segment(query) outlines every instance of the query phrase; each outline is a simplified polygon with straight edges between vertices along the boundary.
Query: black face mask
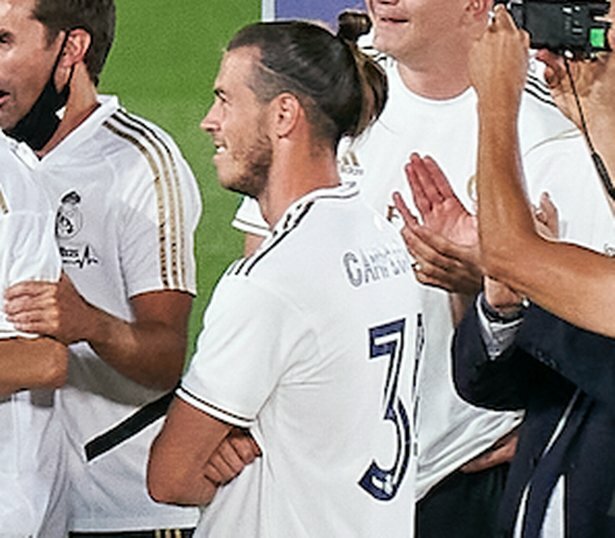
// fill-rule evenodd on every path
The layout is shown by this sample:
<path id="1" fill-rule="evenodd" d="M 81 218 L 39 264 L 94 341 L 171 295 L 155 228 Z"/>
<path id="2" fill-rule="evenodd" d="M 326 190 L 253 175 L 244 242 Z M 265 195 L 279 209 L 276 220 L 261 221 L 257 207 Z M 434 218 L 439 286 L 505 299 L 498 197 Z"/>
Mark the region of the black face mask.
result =
<path id="1" fill-rule="evenodd" d="M 67 31 L 58 55 L 56 59 L 49 78 L 37 100 L 29 111 L 12 129 L 6 130 L 6 134 L 19 141 L 24 141 L 35 151 L 40 150 L 51 138 L 59 126 L 60 120 L 57 115 L 58 110 L 65 106 L 69 96 L 72 71 L 68 82 L 61 91 L 57 92 L 54 82 L 55 73 L 65 47 L 69 35 Z"/>

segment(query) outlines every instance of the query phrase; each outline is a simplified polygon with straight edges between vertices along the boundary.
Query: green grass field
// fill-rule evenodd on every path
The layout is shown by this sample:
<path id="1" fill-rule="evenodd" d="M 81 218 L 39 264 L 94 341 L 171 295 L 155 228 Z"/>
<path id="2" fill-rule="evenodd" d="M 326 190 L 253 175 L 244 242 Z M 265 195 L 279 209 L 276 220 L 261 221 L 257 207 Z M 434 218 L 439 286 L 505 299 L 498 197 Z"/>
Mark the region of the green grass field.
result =
<path id="1" fill-rule="evenodd" d="M 199 130 L 199 123 L 212 102 L 212 87 L 224 46 L 237 29 L 260 18 L 260 0 L 116 0 L 118 16 L 116 40 L 101 80 L 100 92 L 118 94 L 126 108 L 153 121 L 172 134 L 197 176 L 203 198 L 203 214 L 197 235 L 198 292 L 193 311 L 190 328 L 191 346 L 200 328 L 202 314 L 216 281 L 228 263 L 241 254 L 243 238 L 241 234 L 231 228 L 230 223 L 239 201 L 237 196 L 224 191 L 218 186 L 212 162 L 213 148 L 208 135 Z"/>

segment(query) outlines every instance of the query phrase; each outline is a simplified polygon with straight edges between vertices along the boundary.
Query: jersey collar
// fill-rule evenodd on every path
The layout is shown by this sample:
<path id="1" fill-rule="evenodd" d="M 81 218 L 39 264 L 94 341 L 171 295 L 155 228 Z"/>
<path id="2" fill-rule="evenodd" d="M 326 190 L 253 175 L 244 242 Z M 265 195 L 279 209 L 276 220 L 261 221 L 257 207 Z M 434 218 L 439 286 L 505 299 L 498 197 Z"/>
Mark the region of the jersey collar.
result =
<path id="1" fill-rule="evenodd" d="M 341 200 L 356 197 L 360 193 L 356 182 L 347 182 L 334 187 L 329 187 L 315 190 L 308 193 L 290 205 L 278 221 L 273 228 L 271 239 L 281 234 L 296 226 L 306 213 L 316 202 L 327 200 Z"/>

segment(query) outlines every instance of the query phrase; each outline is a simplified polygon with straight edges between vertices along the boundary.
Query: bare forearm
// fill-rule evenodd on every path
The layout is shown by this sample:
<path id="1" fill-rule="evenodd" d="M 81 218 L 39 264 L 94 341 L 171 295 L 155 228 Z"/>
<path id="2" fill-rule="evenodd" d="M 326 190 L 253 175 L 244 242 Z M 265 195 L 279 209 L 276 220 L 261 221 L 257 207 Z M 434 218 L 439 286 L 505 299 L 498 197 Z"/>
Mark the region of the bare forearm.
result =
<path id="1" fill-rule="evenodd" d="M 161 460 L 158 439 L 152 444 L 148 469 L 148 490 L 150 495 L 156 502 L 184 506 L 204 506 L 213 500 L 218 487 L 214 482 L 205 477 L 205 464 L 196 471 L 191 469 L 181 477 L 177 475 L 178 466 L 167 465 L 165 468 L 161 468 Z M 185 458 L 181 452 L 176 455 L 180 460 Z M 163 456 L 165 461 L 169 454 Z"/>
<path id="2" fill-rule="evenodd" d="M 229 433 L 231 426 L 217 420 L 176 398 L 171 405 L 163 428 L 152 445 L 149 457 L 147 475 L 147 485 L 150 496 L 158 502 L 169 504 L 190 505 L 201 506 L 210 502 L 215 494 L 217 486 L 205 476 L 205 470 L 208 462 L 216 449 Z"/>
<path id="3" fill-rule="evenodd" d="M 521 165 L 517 131 L 517 115 L 512 106 L 510 110 L 500 105 L 496 113 L 495 106 L 479 105 L 480 127 L 477 173 L 479 206 L 478 213 L 482 257 L 489 275 L 495 265 L 509 262 L 511 249 L 518 243 L 532 240 L 536 235 L 528 201 L 522 185 L 523 174 Z"/>
<path id="4" fill-rule="evenodd" d="M 186 348 L 187 335 L 159 322 L 151 321 L 135 322 L 129 323 L 99 310 L 92 313 L 92 322 L 85 338 L 101 358 L 123 375 L 142 385 L 163 390 L 171 389 L 177 382 L 182 372 Z"/>
<path id="5" fill-rule="evenodd" d="M 601 333 L 615 336 L 615 326 L 612 322 L 615 310 L 609 299 L 615 292 L 615 261 L 579 247 L 545 240 L 536 233 L 529 207 L 521 182 L 522 175 L 516 133 L 516 122 L 510 112 L 502 111 L 497 119 L 488 112 L 481 119 L 478 172 L 479 220 L 482 254 L 487 273 L 548 310 L 576 325 Z"/>
<path id="6" fill-rule="evenodd" d="M 5 293 L 5 309 L 9 319 L 20 331 L 49 335 L 66 344 L 86 340 L 108 364 L 127 377 L 144 386 L 161 389 L 170 389 L 175 385 L 182 371 L 185 356 L 187 324 L 193 298 L 187 293 L 169 290 L 162 290 L 141 294 L 131 298 L 130 303 L 134 319 L 130 322 L 120 319 L 91 304 L 79 294 L 68 278 L 64 276 L 58 283 L 24 282 L 11 287 Z"/>
<path id="7" fill-rule="evenodd" d="M 68 352 L 66 347 L 60 343 L 50 338 L 38 338 L 30 340 L 18 338 L 4 340 L 0 340 L 0 394 L 7 395 L 23 389 L 54 388 L 62 386 L 66 381 L 68 357 Z"/>

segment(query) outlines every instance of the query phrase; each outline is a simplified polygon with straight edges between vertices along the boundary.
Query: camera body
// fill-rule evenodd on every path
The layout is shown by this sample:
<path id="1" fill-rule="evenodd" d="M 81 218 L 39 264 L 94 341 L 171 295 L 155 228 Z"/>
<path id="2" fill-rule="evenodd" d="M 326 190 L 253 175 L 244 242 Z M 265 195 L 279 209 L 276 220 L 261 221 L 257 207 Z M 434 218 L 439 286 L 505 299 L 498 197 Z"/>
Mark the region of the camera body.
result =
<path id="1" fill-rule="evenodd" d="M 531 47 L 536 49 L 545 48 L 560 54 L 569 53 L 576 57 L 590 57 L 598 52 L 610 50 L 607 34 L 611 24 L 601 18 L 608 14 L 610 6 L 610 0 L 509 0 L 508 8 L 517 25 L 529 33 L 531 41 Z"/>

